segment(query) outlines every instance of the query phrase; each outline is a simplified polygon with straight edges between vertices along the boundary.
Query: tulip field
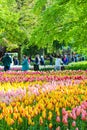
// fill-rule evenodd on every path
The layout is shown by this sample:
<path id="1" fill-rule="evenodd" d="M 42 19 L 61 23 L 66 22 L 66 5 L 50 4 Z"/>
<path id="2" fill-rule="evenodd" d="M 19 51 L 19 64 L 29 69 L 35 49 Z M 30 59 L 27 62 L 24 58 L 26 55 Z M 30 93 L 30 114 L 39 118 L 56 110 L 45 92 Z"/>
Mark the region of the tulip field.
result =
<path id="1" fill-rule="evenodd" d="M 4 72 L 0 72 L 0 130 L 87 130 L 87 71 L 80 71 L 82 70 L 74 71 L 69 70 L 71 71 L 64 70 L 66 71 L 45 71 L 47 72 L 41 71 L 29 71 L 25 72 L 19 71 L 18 72 L 12 71 Z"/>

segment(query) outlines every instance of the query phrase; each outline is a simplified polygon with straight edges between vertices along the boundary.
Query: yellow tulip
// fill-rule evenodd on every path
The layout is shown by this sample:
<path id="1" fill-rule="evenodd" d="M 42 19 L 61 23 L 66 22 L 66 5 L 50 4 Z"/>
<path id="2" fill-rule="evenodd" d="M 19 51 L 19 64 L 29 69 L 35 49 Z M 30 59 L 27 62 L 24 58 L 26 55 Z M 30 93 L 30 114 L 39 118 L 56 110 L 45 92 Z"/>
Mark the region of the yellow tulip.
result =
<path id="1" fill-rule="evenodd" d="M 46 116 L 46 111 L 45 109 L 42 113 L 42 116 L 45 120 Z"/>
<path id="2" fill-rule="evenodd" d="M 39 121 L 40 125 L 44 124 L 43 123 L 43 118 L 41 117 L 40 116 Z"/>
<path id="3" fill-rule="evenodd" d="M 51 130 L 53 126 L 52 123 L 49 123 L 49 129 Z"/>
<path id="4" fill-rule="evenodd" d="M 18 122 L 20 125 L 23 121 L 21 117 L 18 118 Z"/>
<path id="5" fill-rule="evenodd" d="M 3 118 L 3 114 L 1 112 L 0 114 L 0 120 L 4 119 Z"/>

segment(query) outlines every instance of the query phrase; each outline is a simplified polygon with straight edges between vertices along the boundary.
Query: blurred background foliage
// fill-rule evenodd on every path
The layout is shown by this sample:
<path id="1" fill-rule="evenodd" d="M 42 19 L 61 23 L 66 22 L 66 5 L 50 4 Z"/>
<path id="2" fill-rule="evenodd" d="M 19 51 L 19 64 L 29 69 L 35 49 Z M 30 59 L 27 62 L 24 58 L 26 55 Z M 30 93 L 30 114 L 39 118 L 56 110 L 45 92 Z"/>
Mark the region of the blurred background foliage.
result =
<path id="1" fill-rule="evenodd" d="M 49 53 L 57 52 L 57 51 L 61 50 L 63 46 L 69 46 L 74 50 L 79 53 L 84 53 L 86 56 L 87 52 L 87 43 L 86 45 L 87 39 L 87 1 L 85 0 L 4 0 L 0 0 L 0 44 L 1 46 L 5 46 L 7 51 L 13 50 L 13 49 L 17 48 L 17 51 L 18 49 L 20 53 L 32 54 L 32 52 L 37 53 L 40 49 L 44 49 Z"/>

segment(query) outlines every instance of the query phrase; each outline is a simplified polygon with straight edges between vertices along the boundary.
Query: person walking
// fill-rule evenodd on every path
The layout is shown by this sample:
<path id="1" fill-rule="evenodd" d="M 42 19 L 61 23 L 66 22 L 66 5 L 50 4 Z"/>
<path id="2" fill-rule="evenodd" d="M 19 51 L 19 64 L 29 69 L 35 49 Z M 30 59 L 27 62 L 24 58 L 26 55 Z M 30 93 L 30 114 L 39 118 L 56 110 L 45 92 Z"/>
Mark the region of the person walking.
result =
<path id="1" fill-rule="evenodd" d="M 60 56 L 59 55 L 56 57 L 55 64 L 55 68 L 53 69 L 57 70 L 61 70 L 61 66 L 63 63 Z"/>
<path id="2" fill-rule="evenodd" d="M 50 64 L 51 65 L 53 65 L 53 56 L 51 55 L 49 56 Z"/>
<path id="3" fill-rule="evenodd" d="M 4 71 L 6 71 L 10 70 L 10 66 L 12 62 L 12 60 L 10 56 L 8 55 L 10 54 L 5 54 L 5 56 L 3 56 L 1 60 L 3 64 L 4 68 Z"/>
<path id="4" fill-rule="evenodd" d="M 40 63 L 41 65 L 45 65 L 44 58 L 43 54 L 42 56 L 41 54 Z"/>
<path id="5" fill-rule="evenodd" d="M 66 66 L 68 63 L 68 58 L 66 54 L 63 58 L 63 62 Z"/>
<path id="6" fill-rule="evenodd" d="M 24 55 L 22 62 L 22 71 L 26 71 L 29 70 L 29 63 L 27 57 Z"/>
<path id="7" fill-rule="evenodd" d="M 15 55 L 13 58 L 13 61 L 14 65 L 18 65 L 19 63 L 18 59 Z"/>
<path id="8" fill-rule="evenodd" d="M 37 71 L 39 70 L 40 60 L 39 54 L 38 53 L 35 57 L 35 59 L 34 70 Z"/>

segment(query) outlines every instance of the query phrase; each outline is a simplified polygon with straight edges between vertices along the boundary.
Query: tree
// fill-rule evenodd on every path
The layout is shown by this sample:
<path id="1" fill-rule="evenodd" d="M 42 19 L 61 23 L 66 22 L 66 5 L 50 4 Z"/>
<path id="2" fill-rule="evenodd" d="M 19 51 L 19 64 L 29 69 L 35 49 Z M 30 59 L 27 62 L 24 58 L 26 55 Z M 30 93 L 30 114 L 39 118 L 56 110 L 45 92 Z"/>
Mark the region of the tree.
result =
<path id="1" fill-rule="evenodd" d="M 9 47 L 8 48 L 8 49 L 19 48 L 19 53 L 21 53 L 21 49 L 26 43 L 26 38 L 27 40 L 27 44 L 29 44 L 30 30 L 33 29 L 34 23 L 35 25 L 35 20 L 33 14 L 31 10 L 32 10 L 33 1 L 29 0 L 28 1 L 26 0 L 1 0 L 0 2 L 1 8 L 0 14 L 1 12 L 0 17 L 0 45 L 5 46 Z M 20 58 L 21 54 L 20 56 L 19 54 L 19 60 Z"/>
<path id="2" fill-rule="evenodd" d="M 52 46 L 53 42 L 53 40 L 57 40 L 56 39 L 61 43 L 63 43 L 64 40 L 67 44 L 68 46 L 69 44 L 73 47 L 77 46 L 81 46 L 79 47 L 83 46 L 83 48 L 86 44 L 87 38 L 87 8 L 87 1 L 85 0 L 44 0 L 42 1 L 36 0 L 36 2 L 34 10 L 36 14 L 38 17 L 38 24 L 35 29 L 32 33 L 31 42 L 35 42 L 33 41 L 37 42 L 35 43 L 43 46 L 46 46 L 47 44 L 50 46 Z M 45 7 L 44 9 L 43 11 L 43 7 Z"/>
<path id="3" fill-rule="evenodd" d="M 87 36 L 86 37 L 87 29 L 87 5 L 87 1 L 85 0 L 4 0 L 0 0 L 0 45 L 4 45 L 8 47 L 10 48 L 8 49 L 19 47 L 28 47 L 34 45 L 38 46 L 40 48 L 45 48 L 47 47 L 50 51 L 53 44 L 53 41 L 58 40 L 60 44 L 60 47 L 63 42 L 63 41 L 72 47 L 73 47 L 77 46 L 78 48 L 86 46 Z"/>

